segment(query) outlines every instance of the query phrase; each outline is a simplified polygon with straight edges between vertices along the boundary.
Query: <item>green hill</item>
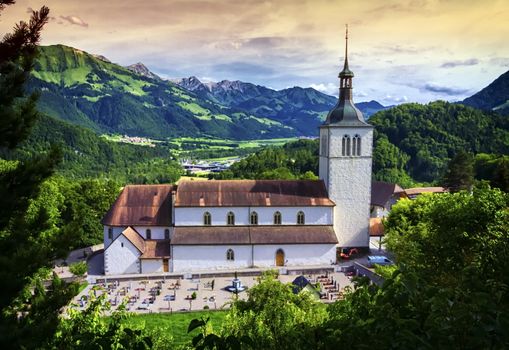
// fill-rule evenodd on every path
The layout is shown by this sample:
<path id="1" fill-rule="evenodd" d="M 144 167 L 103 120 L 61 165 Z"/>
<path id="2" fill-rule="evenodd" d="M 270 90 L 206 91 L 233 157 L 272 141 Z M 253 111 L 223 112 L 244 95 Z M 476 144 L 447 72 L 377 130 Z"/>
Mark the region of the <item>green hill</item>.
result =
<path id="1" fill-rule="evenodd" d="M 279 122 L 246 113 L 240 113 L 217 103 L 203 99 L 173 83 L 139 75 L 123 67 L 106 61 L 80 50 L 60 45 L 42 47 L 28 89 L 40 91 L 39 110 L 51 116 L 100 132 L 124 134 L 160 138 L 179 136 L 211 136 L 234 139 L 252 139 L 296 136 L 296 130 Z"/>
<path id="2" fill-rule="evenodd" d="M 0 153 L 0 158 L 10 159 L 20 159 L 29 158 L 34 154 L 43 153 L 49 150 L 51 144 L 56 144 L 60 146 L 63 152 L 63 158 L 57 169 L 58 173 L 72 179 L 93 178 L 112 178 L 123 183 L 170 182 L 176 181 L 182 172 L 181 166 L 176 162 L 171 160 L 169 150 L 170 144 L 159 144 L 155 147 L 142 146 L 108 141 L 88 129 L 78 126 L 43 115 L 36 123 L 29 137 L 14 154 L 4 149 Z"/>

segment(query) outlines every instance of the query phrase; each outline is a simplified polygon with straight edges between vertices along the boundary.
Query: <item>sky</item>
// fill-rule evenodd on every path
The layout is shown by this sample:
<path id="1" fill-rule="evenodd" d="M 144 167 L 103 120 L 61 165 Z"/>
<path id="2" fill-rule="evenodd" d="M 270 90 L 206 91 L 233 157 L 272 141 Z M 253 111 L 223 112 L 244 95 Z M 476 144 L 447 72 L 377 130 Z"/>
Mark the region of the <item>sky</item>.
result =
<path id="1" fill-rule="evenodd" d="M 193 75 L 204 81 L 239 80 L 279 89 L 296 86 L 311 87 L 332 95 L 337 95 L 338 87 L 337 75 L 343 65 L 345 23 L 349 23 L 349 64 L 355 75 L 353 84 L 355 102 L 375 100 L 387 105 L 409 102 L 424 103 L 439 99 L 453 101 L 461 100 L 480 90 L 509 69 L 509 0 L 275 0 L 271 1 L 247 0 L 100 0 L 17 0 L 16 4 L 5 9 L 0 16 L 0 36 L 9 31 L 21 19 L 28 19 L 30 11 L 47 4 L 51 11 L 51 20 L 42 33 L 42 45 L 63 44 L 95 54 L 103 55 L 113 62 L 124 65 L 142 62 L 155 73 L 165 78 L 179 78 Z"/>

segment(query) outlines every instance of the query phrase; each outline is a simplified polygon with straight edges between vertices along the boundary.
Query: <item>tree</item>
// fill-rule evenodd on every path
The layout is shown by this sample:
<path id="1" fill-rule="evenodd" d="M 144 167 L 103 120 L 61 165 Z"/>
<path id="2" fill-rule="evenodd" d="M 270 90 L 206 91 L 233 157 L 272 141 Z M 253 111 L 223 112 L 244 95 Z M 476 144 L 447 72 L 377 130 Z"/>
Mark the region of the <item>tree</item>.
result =
<path id="1" fill-rule="evenodd" d="M 59 310 L 62 305 L 62 298 L 57 303 L 52 296 L 68 296 L 67 292 L 56 292 L 63 289 L 55 285 L 54 294 L 48 296 L 45 292 L 37 294 L 44 300 L 33 300 L 27 292 L 26 288 L 42 267 L 49 266 L 51 261 L 65 252 L 66 238 L 47 234 L 49 214 L 44 207 L 32 213 L 27 212 L 32 200 L 37 197 L 42 182 L 52 174 L 54 168 L 60 157 L 58 148 L 52 148 L 47 154 L 35 155 L 28 159 L 12 161 L 0 160 L 0 252 L 0 278 L 3 284 L 0 290 L 0 346 L 4 348 L 11 347 L 18 348 L 29 339 L 35 344 L 37 337 L 42 335 L 34 328 L 26 325 L 34 324 L 39 320 L 52 320 L 45 323 L 45 338 L 55 326 Z M 0 42 L 0 148 L 12 150 L 29 135 L 32 126 L 38 116 L 35 106 L 37 98 L 36 94 L 25 96 L 24 85 L 32 68 L 42 28 L 48 22 L 49 10 L 46 6 L 38 11 L 34 11 L 29 22 L 18 22 L 12 33 L 4 35 Z M 0 0 L 0 12 L 8 5 L 14 4 L 13 0 Z M 21 308 L 30 300 L 34 301 L 31 307 Z M 44 313 L 39 313 L 41 305 L 44 305 Z M 18 315 L 23 315 L 22 320 L 18 320 Z"/>
<path id="2" fill-rule="evenodd" d="M 473 184 L 474 180 L 474 163 L 472 155 L 462 150 L 461 149 L 449 163 L 448 167 L 443 180 L 443 185 L 447 188 L 452 192 L 456 192 L 462 190 L 470 190 Z"/>
<path id="3" fill-rule="evenodd" d="M 287 349 L 314 348 L 317 341 L 314 329 L 324 322 L 327 316 L 326 310 L 324 305 L 314 300 L 312 296 L 307 293 L 294 294 L 290 285 L 279 282 L 275 274 L 270 272 L 264 274 L 259 280 L 257 285 L 248 290 L 248 297 L 246 301 L 238 300 L 233 302 L 231 309 L 225 319 L 222 332 L 223 337 L 234 336 L 240 339 L 246 337 L 255 341 L 255 348 L 264 349 Z"/>

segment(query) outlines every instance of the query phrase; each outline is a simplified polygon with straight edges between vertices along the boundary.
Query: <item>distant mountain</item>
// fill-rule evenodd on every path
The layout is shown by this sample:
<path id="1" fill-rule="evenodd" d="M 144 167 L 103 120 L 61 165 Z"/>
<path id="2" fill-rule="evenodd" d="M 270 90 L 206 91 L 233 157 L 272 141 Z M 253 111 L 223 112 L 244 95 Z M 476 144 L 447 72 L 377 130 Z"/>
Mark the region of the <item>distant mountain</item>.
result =
<path id="1" fill-rule="evenodd" d="M 127 66 L 126 67 L 126 68 L 135 73 L 142 76 L 153 79 L 157 80 L 161 80 L 161 78 L 157 75 L 150 71 L 143 63 L 139 62 L 138 63 Z"/>
<path id="2" fill-rule="evenodd" d="M 312 88 L 293 87 L 277 91 L 266 87 L 245 82 L 224 80 L 219 82 L 213 82 L 203 83 L 195 76 L 174 81 L 183 88 L 194 93 L 203 98 L 209 99 L 234 109 L 237 109 L 278 121 L 299 131 L 304 134 L 309 133 L 310 130 L 317 130 L 318 125 L 322 123 L 328 112 L 337 102 L 337 98 L 322 93 Z M 375 101 L 371 101 L 356 104 L 367 118 L 378 111 L 387 108 Z"/>
<path id="3" fill-rule="evenodd" d="M 509 71 L 507 71 L 486 87 L 472 96 L 465 99 L 461 103 L 478 109 L 495 111 L 503 115 L 509 115 Z"/>
<path id="4" fill-rule="evenodd" d="M 51 116 L 83 126 L 98 132 L 116 133 L 157 138 L 163 138 L 179 136 L 210 136 L 234 139 L 275 138 L 308 135 L 314 131 L 304 133 L 280 122 L 240 110 L 227 107 L 212 100 L 202 98 L 197 94 L 191 93 L 171 82 L 148 77 L 144 68 L 137 64 L 136 72 L 96 57 L 81 50 L 61 45 L 40 47 L 40 54 L 35 65 L 28 88 L 42 93 L 38 102 L 39 110 Z"/>

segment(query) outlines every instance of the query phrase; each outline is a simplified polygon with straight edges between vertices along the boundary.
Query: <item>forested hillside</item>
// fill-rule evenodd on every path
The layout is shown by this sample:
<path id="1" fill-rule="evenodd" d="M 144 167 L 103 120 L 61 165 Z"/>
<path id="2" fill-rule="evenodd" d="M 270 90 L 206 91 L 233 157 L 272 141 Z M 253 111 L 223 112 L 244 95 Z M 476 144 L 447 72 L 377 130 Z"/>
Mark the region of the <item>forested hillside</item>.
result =
<path id="1" fill-rule="evenodd" d="M 501 156 L 509 154 L 509 120 L 498 115 L 487 113 L 461 105 L 438 101 L 427 105 L 413 104 L 400 105 L 376 114 L 369 120 L 375 127 L 375 137 L 373 155 L 373 179 L 397 183 L 407 188 L 417 183 L 440 183 L 448 163 L 458 151 L 462 150 L 479 155 L 475 158 L 476 178 L 492 181 L 495 177 L 503 178 L 506 158 Z M 233 165 L 229 171 L 214 176 L 218 178 L 297 178 L 311 175 L 308 171 L 318 175 L 318 140 L 301 140 L 278 148 L 270 148 L 258 152 Z"/>
<path id="2" fill-rule="evenodd" d="M 509 71 L 507 71 L 486 87 L 470 97 L 462 101 L 462 104 L 488 111 L 494 111 L 503 115 L 509 116 Z"/>
<path id="3" fill-rule="evenodd" d="M 165 138 L 175 136 L 213 136 L 234 139 L 270 138 L 294 136 L 299 132 L 274 120 L 252 115 L 240 110 L 233 110 L 212 101 L 203 99 L 171 82 L 154 79 L 135 73 L 128 69 L 104 60 L 80 50 L 61 45 L 41 47 L 29 85 L 30 91 L 40 91 L 39 110 L 51 116 L 98 131 L 105 133 L 117 132 L 134 136 L 148 136 L 158 138 Z"/>
<path id="4" fill-rule="evenodd" d="M 57 172 L 69 179 L 100 178 L 110 178 L 123 183 L 164 183 L 177 181 L 182 172 L 181 167 L 177 162 L 170 160 L 169 144 L 164 144 L 152 147 L 110 142 L 102 138 L 91 131 L 47 116 L 41 116 L 35 125 L 29 138 L 21 144 L 19 149 L 12 153 L 4 149 L 0 154 L 0 158 L 13 159 L 17 158 L 28 159 L 34 154 L 48 152 L 52 144 L 58 145 L 63 153 L 63 158 L 57 166 Z"/>

